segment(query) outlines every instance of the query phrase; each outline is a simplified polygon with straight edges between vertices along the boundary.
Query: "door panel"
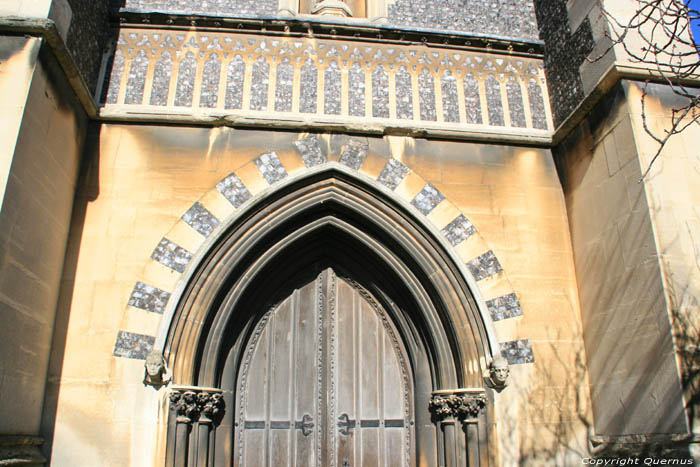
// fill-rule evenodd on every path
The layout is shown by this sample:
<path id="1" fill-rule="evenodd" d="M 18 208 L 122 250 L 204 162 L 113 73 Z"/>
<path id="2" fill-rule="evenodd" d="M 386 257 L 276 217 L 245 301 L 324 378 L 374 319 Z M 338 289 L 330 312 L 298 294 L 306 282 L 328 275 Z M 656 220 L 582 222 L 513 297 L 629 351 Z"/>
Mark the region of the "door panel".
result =
<path id="1" fill-rule="evenodd" d="M 295 465 L 299 466 L 412 465 L 413 427 L 412 396 L 405 352 L 387 315 L 372 297 L 353 281 L 339 278 L 328 268 L 314 280 L 295 290 L 262 318 L 248 342 L 237 384 L 236 447 L 235 465 L 259 466 Z"/>

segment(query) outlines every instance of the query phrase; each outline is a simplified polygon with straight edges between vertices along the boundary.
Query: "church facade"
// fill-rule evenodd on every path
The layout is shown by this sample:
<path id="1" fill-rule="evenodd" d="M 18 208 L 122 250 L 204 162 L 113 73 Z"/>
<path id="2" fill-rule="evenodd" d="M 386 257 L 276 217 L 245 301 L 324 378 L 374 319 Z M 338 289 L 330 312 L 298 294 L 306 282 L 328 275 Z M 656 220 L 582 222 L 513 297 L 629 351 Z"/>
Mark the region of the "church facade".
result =
<path id="1" fill-rule="evenodd" d="M 2 130 L 0 237 L 0 465 L 218 466 L 269 465 L 577 465 L 588 459 L 627 456 L 688 462 L 699 457 L 698 300 L 700 289 L 700 168 L 698 124 L 671 138 L 645 176 L 658 147 L 644 127 L 663 129 L 679 100 L 667 83 L 609 42 L 610 21 L 601 5 L 621 19 L 633 13 L 636 1 L 440 0 L 273 0 L 155 1 L 11 0 L 0 5 L 0 83 Z"/>

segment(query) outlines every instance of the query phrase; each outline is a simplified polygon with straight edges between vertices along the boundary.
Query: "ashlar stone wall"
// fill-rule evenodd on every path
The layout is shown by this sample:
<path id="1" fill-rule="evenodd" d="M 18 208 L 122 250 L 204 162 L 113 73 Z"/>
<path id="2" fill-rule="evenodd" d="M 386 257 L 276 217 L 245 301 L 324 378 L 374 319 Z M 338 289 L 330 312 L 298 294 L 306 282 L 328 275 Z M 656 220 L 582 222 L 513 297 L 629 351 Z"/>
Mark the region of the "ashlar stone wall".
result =
<path id="1" fill-rule="evenodd" d="M 143 359 L 153 345 L 165 306 L 189 260 L 187 252 L 195 252 L 221 220 L 264 191 L 319 164 L 341 163 L 405 200 L 407 207 L 441 228 L 460 258 L 474 259 L 467 266 L 477 281 L 502 349 L 511 364 L 512 384 L 496 397 L 498 444 L 502 462 L 511 463 L 555 459 L 568 463 L 582 456 L 586 448 L 586 423 L 590 423 L 575 277 L 563 196 L 550 151 L 534 148 L 395 137 L 372 137 L 204 127 L 105 124 L 89 138 L 87 177 L 77 199 L 59 309 L 47 409 L 53 424 L 52 462 L 57 465 L 127 464 L 162 465 L 167 387 L 158 391 L 143 385 Z"/>

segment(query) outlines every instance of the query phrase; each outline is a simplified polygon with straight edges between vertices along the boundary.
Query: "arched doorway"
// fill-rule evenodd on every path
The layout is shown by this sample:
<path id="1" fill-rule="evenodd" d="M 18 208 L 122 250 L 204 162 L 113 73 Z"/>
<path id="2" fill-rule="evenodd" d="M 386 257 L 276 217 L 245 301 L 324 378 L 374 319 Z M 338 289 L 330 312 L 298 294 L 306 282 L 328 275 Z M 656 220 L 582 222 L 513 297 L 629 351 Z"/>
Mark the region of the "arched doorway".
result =
<path id="1" fill-rule="evenodd" d="M 237 450 L 234 465 L 301 465 L 306 466 L 395 465 L 406 466 L 414 464 L 413 380 L 407 355 L 393 323 L 383 306 L 353 279 L 340 276 L 330 267 L 290 290 L 286 298 L 271 308 L 259 321 L 245 346 L 242 364 L 233 390 L 237 396 L 235 421 Z"/>
<path id="2" fill-rule="evenodd" d="M 340 170 L 330 169 L 296 181 L 263 198 L 233 222 L 212 244 L 182 293 L 163 347 L 174 377 L 168 433 L 168 465 L 437 465 L 486 465 L 489 457 L 487 429 L 490 410 L 482 375 L 492 359 L 492 341 L 462 272 L 442 242 L 388 194 Z"/>

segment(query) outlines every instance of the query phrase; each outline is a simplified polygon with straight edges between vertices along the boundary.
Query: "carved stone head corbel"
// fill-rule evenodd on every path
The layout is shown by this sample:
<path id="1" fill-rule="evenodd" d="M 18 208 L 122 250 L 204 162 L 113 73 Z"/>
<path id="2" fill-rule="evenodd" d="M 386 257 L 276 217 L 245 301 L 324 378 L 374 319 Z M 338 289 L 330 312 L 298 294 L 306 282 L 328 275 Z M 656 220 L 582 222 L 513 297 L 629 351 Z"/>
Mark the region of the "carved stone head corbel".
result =
<path id="1" fill-rule="evenodd" d="M 167 369 L 164 357 L 159 351 L 153 350 L 147 357 L 144 365 L 145 369 L 145 375 L 143 381 L 144 385 L 149 385 L 155 387 L 156 389 L 168 384 L 171 380 L 171 377 Z"/>
<path id="2" fill-rule="evenodd" d="M 505 388 L 508 384 L 509 370 L 509 366 L 508 362 L 505 358 L 498 356 L 493 360 L 489 366 L 489 374 L 484 379 L 487 385 L 499 392 Z"/>

